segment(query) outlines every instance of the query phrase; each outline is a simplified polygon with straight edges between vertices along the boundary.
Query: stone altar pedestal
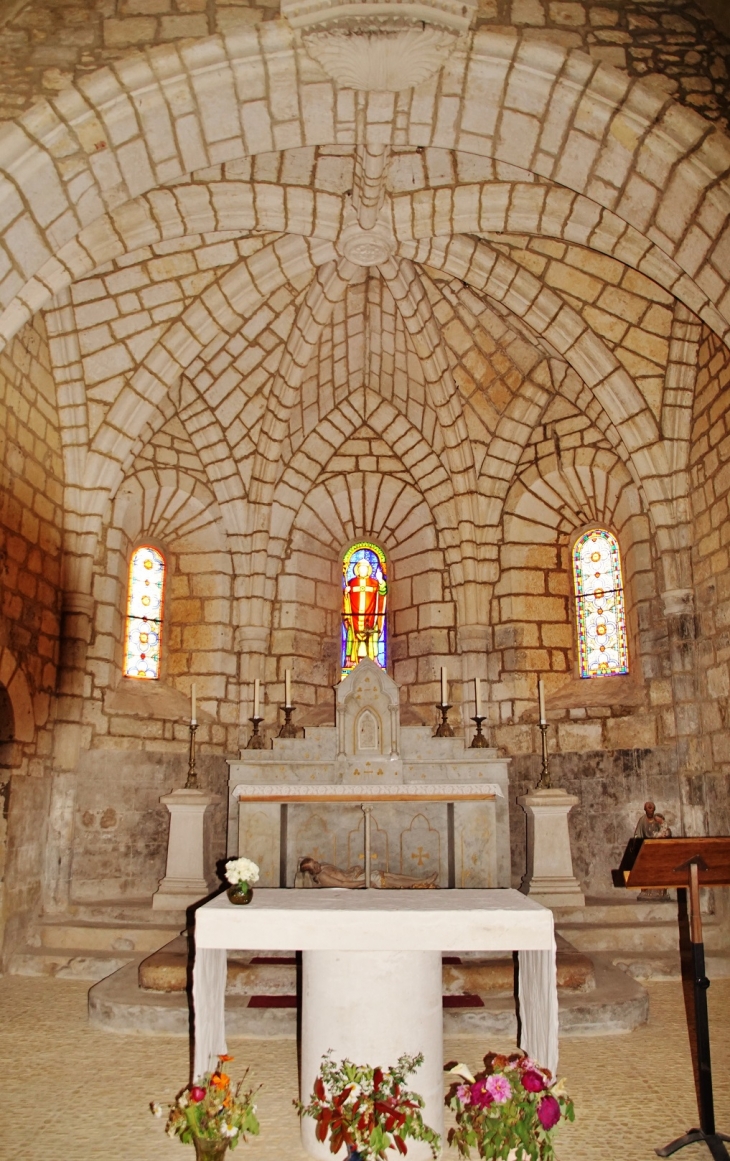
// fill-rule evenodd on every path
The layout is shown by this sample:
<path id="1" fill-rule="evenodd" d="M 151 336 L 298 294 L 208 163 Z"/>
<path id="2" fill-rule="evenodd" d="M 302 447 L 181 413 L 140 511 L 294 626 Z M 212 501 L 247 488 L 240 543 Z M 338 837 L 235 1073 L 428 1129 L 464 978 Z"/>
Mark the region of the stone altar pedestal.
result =
<path id="1" fill-rule="evenodd" d="M 307 1103 L 324 1053 L 331 1048 L 337 1061 L 345 1056 L 359 1064 L 392 1066 L 401 1054 L 424 1052 L 424 1064 L 407 1083 L 424 1097 L 424 1121 L 441 1134 L 444 1126 L 442 973 L 442 952 L 519 950 L 520 1045 L 526 1053 L 555 1072 L 558 1061 L 558 1021 L 554 928 L 552 913 L 513 889 L 437 891 L 320 889 L 316 891 L 257 888 L 250 906 L 233 906 L 224 893 L 207 902 L 195 912 L 195 958 L 193 976 L 194 1044 L 194 1078 L 202 1076 L 226 1050 L 225 1027 L 226 949 L 302 951 L 300 1096 Z M 301 1129 L 304 1149 L 316 1161 L 332 1161 L 328 1143 L 316 1142 L 314 1121 L 303 1117 Z M 425 1143 L 408 1141 L 408 1161 L 430 1161 L 430 1149 Z"/>
<path id="2" fill-rule="evenodd" d="M 574 876 L 568 826 L 568 815 L 572 807 L 580 802 L 578 798 L 567 793 L 562 788 L 535 790 L 517 800 L 528 815 L 528 867 L 526 881 L 529 897 L 547 907 L 585 907 L 585 897 L 578 881 Z"/>
<path id="3" fill-rule="evenodd" d="M 170 813 L 170 824 L 166 873 L 152 899 L 153 910 L 183 910 L 207 895 L 212 888 L 204 876 L 204 818 L 207 807 L 220 803 L 221 796 L 195 789 L 181 788 L 161 797 L 160 802 L 167 806 Z"/>

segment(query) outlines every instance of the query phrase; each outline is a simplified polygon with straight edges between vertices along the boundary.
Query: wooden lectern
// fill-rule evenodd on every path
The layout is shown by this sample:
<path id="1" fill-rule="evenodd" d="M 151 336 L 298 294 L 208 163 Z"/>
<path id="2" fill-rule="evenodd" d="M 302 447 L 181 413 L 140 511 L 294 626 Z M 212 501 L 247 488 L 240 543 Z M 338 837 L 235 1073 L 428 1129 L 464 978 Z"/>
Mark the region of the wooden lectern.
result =
<path id="1" fill-rule="evenodd" d="M 730 1142 L 730 1136 L 716 1131 L 715 1127 L 707 1001 L 707 990 L 711 983 L 706 976 L 699 892 L 700 886 L 730 886 L 730 837 L 705 837 L 699 838 L 630 839 L 618 871 L 614 873 L 614 882 L 625 887 L 654 889 L 675 887 L 688 889 L 697 1051 L 700 1126 L 655 1151 L 658 1156 L 667 1157 L 687 1145 L 705 1140 L 715 1161 L 727 1161 L 730 1157 L 723 1142 Z"/>

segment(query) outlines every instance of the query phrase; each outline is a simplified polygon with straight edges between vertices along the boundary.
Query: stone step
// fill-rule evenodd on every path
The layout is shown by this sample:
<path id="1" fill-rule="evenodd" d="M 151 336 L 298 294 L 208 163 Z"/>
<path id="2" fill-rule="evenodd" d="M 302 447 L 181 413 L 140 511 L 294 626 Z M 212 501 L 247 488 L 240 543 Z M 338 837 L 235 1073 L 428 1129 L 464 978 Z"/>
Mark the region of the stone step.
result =
<path id="1" fill-rule="evenodd" d="M 131 963 L 89 989 L 89 1022 L 96 1027 L 119 1032 L 142 1030 L 146 1032 L 189 1036 L 188 995 L 183 991 L 161 992 L 139 988 L 137 964 Z M 559 991 L 559 1024 L 561 1036 L 588 1036 L 629 1031 L 646 1021 L 648 1014 L 648 995 L 639 983 L 604 958 L 594 962 L 595 987 L 587 992 L 565 989 Z M 279 996 L 288 1006 L 267 1006 L 278 999 L 270 996 L 266 1007 L 252 1002 L 260 997 L 234 993 L 226 998 L 226 1029 L 229 1037 L 268 1038 L 296 1038 L 298 1009 L 290 1005 L 295 997 Z M 491 1035 L 516 1035 L 515 1001 L 512 994 L 485 993 L 474 996 L 481 1006 L 444 1007 L 444 1035 L 475 1036 L 483 1040 Z"/>
<path id="2" fill-rule="evenodd" d="M 71 948 L 55 949 L 27 947 L 10 955 L 6 967 L 7 974 L 25 976 L 51 976 L 61 979 L 83 980 L 96 982 L 105 978 L 131 962 L 136 963 L 137 957 L 109 951 L 97 951 L 91 955 L 86 948 Z"/>
<path id="3" fill-rule="evenodd" d="M 662 954 L 655 952 L 648 954 L 626 951 L 610 954 L 613 964 L 640 982 L 655 981 L 680 980 L 682 976 L 680 954 L 676 951 Z M 706 974 L 710 980 L 730 978 L 730 953 L 706 954 L 705 963 Z"/>
<path id="4" fill-rule="evenodd" d="M 285 996 L 296 993 L 298 968 L 293 953 L 233 953 L 228 954 L 227 995 L 270 996 Z M 456 955 L 444 957 L 443 970 L 443 995 L 453 997 L 471 994 L 488 995 L 500 994 L 511 996 L 514 992 L 514 963 L 511 956 L 463 959 Z M 186 991 L 189 975 L 189 955 L 186 937 L 179 937 L 140 962 L 138 975 L 139 987 L 145 990 L 169 993 Z M 557 960 L 558 988 L 586 992 L 596 987 L 592 961 L 568 945 L 559 937 Z"/>
<path id="5" fill-rule="evenodd" d="M 670 920 L 647 920 L 637 923 L 624 922 L 602 923 L 564 922 L 561 917 L 556 916 L 556 928 L 573 946 L 586 953 L 601 951 L 612 952 L 618 949 L 625 951 L 643 952 L 649 955 L 655 952 L 677 951 L 679 947 L 679 927 L 676 916 Z M 706 948 L 710 951 L 719 952 L 727 946 L 727 934 L 718 923 L 716 916 L 708 916 L 703 922 L 703 931 Z"/>
<path id="6" fill-rule="evenodd" d="M 51 922 L 54 918 L 73 920 L 108 923 L 131 923 L 136 925 L 158 927 L 162 925 L 176 926 L 181 931 L 187 926 L 187 916 L 184 910 L 167 911 L 153 910 L 149 896 L 136 898 L 126 898 L 119 900 L 94 900 L 79 902 L 72 902 L 62 917 L 47 917 Z"/>
<path id="7" fill-rule="evenodd" d="M 39 921 L 35 929 L 42 947 L 57 949 L 66 948 L 85 948 L 91 951 L 99 950 L 138 953 L 154 951 L 170 940 L 171 936 L 180 932 L 179 925 L 158 921 L 156 925 L 148 924 L 116 923 L 61 919 Z"/>

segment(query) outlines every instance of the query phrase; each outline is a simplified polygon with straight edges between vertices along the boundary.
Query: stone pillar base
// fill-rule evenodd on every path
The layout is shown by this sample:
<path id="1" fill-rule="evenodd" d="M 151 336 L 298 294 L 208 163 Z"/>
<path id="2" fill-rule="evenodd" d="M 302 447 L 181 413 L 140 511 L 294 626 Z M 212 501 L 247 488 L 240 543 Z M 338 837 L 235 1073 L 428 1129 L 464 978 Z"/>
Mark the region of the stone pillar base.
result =
<path id="1" fill-rule="evenodd" d="M 543 905 L 551 908 L 568 907 L 572 908 L 585 906 L 585 897 L 578 881 L 574 876 L 568 826 L 568 813 L 580 800 L 568 794 L 561 788 L 536 790 L 516 800 L 528 815 L 528 871 L 525 882 L 529 896 Z"/>
<path id="2" fill-rule="evenodd" d="M 204 817 L 207 807 L 221 802 L 220 796 L 193 789 L 178 789 L 160 798 L 160 802 L 167 806 L 170 813 L 170 825 L 166 874 L 152 898 L 153 910 L 183 910 L 207 896 L 212 888 L 204 877 Z"/>

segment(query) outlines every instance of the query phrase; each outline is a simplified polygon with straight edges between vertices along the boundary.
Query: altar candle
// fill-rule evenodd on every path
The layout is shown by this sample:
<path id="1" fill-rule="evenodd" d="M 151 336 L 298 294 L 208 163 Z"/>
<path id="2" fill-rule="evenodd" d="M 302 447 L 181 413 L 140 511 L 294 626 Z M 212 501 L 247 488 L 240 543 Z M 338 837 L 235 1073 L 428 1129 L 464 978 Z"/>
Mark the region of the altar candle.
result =
<path id="1" fill-rule="evenodd" d="M 539 721 L 542 726 L 546 724 L 545 708 L 545 702 L 544 685 L 542 679 L 538 679 Z"/>
<path id="2" fill-rule="evenodd" d="M 191 688 L 191 724 L 197 724 L 196 719 L 196 683 L 192 683 Z"/>
<path id="3" fill-rule="evenodd" d="M 291 677 L 292 671 L 289 669 L 285 669 L 285 706 L 289 709 L 291 706 Z"/>
<path id="4" fill-rule="evenodd" d="M 260 701 L 260 682 L 258 678 L 255 678 L 254 683 L 254 710 L 253 715 L 256 719 L 259 717 Z"/>
<path id="5" fill-rule="evenodd" d="M 482 716 L 481 698 L 481 682 L 479 678 L 475 678 L 475 709 L 476 713 L 475 716 L 480 717 Z"/>
<path id="6" fill-rule="evenodd" d="M 444 706 L 448 704 L 447 687 L 448 683 L 447 672 L 447 667 L 441 667 L 440 676 L 441 674 L 441 705 Z"/>

